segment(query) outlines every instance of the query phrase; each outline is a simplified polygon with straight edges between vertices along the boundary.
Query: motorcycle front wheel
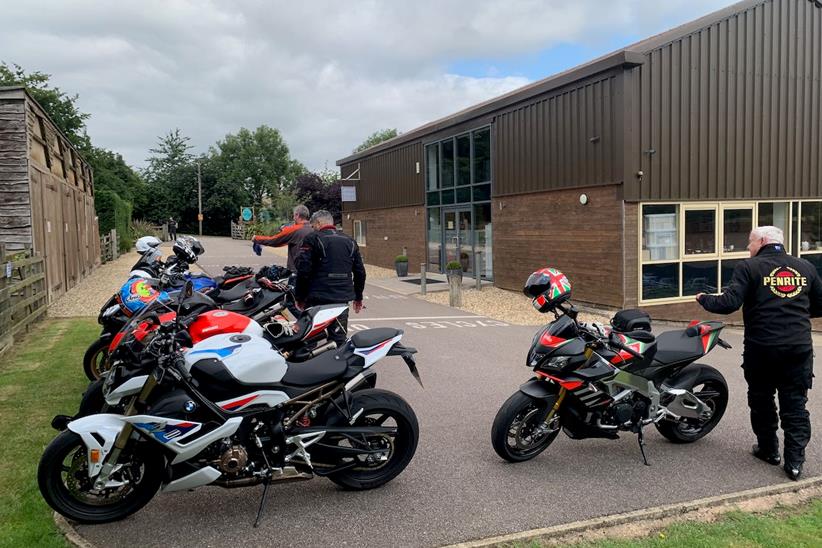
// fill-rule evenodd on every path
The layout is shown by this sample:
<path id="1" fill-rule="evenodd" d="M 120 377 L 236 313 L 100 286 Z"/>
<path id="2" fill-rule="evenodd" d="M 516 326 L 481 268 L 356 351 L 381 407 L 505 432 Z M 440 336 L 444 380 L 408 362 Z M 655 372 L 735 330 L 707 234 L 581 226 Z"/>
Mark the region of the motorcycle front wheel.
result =
<path id="1" fill-rule="evenodd" d="M 491 435 L 493 448 L 500 457 L 510 462 L 520 462 L 528 460 L 536 456 L 547 448 L 556 438 L 560 431 L 560 415 L 558 411 L 547 425 L 543 421 L 549 411 L 548 405 L 554 400 L 535 399 L 519 391 L 511 396 L 501 407 L 494 420 Z"/>
<path id="2" fill-rule="evenodd" d="M 107 338 L 98 338 L 89 346 L 84 355 L 83 360 L 83 366 L 85 374 L 90 381 L 94 381 L 100 378 L 102 374 L 109 369 L 109 357 L 108 348 L 111 341 Z"/>
<path id="3" fill-rule="evenodd" d="M 112 473 L 106 486 L 100 489 L 95 488 L 93 480 L 88 477 L 88 460 L 86 447 L 79 435 L 67 430 L 60 433 L 47 447 L 40 461 L 38 469 L 38 481 L 40 492 L 49 506 L 65 517 L 80 523 L 96 524 L 120 520 L 138 511 L 153 498 L 161 484 L 164 465 L 162 455 L 156 451 L 130 456 Z"/>

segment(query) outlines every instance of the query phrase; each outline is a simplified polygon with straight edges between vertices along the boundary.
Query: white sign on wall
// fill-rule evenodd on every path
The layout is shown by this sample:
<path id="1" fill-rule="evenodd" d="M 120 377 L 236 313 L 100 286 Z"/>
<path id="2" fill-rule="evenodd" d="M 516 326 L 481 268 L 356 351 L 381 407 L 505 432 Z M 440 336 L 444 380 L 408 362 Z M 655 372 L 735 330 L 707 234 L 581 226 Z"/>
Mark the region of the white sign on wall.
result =
<path id="1" fill-rule="evenodd" d="M 357 202 L 356 191 L 356 186 L 341 186 L 341 202 Z"/>

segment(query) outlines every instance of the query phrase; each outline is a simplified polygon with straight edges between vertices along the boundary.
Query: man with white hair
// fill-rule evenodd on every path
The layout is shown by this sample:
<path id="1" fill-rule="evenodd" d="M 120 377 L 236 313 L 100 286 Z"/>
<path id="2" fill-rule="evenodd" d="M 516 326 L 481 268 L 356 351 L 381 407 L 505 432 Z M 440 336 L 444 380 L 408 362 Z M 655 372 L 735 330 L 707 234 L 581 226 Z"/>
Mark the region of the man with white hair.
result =
<path id="1" fill-rule="evenodd" d="M 799 480 L 805 458 L 805 449 L 811 437 L 811 423 L 806 407 L 808 391 L 812 384 L 813 353 L 810 318 L 822 315 L 822 282 L 814 266 L 807 261 L 787 254 L 783 245 L 784 239 L 782 230 L 773 226 L 761 226 L 750 232 L 748 248 L 751 258 L 736 265 L 730 282 L 724 292 L 718 295 L 697 294 L 696 299 L 709 313 L 729 314 L 742 307 L 744 324 L 743 370 L 748 386 L 748 399 L 752 428 L 757 440 L 753 448 L 753 456 L 773 465 L 780 465 L 777 412 L 773 395 L 778 392 L 779 416 L 784 435 L 784 470 L 790 479 Z"/>

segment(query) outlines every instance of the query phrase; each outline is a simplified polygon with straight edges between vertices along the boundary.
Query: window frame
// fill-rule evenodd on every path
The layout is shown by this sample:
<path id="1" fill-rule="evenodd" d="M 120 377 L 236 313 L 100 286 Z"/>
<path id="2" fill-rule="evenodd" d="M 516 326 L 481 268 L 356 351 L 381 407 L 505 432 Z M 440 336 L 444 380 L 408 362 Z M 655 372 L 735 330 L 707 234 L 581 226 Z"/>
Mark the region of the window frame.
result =
<path id="1" fill-rule="evenodd" d="M 818 249 L 803 251 L 801 247 L 802 239 L 802 228 L 803 206 L 806 203 L 820 203 L 822 200 L 818 199 L 809 199 L 807 200 L 797 200 L 799 204 L 797 221 L 798 219 L 797 241 L 798 245 L 797 256 L 801 257 L 807 255 L 815 255 L 822 254 L 822 249 Z"/>
<path id="2" fill-rule="evenodd" d="M 803 252 L 799 249 L 792 251 L 791 236 L 796 229 L 801 243 L 802 202 L 822 202 L 822 199 L 797 200 L 779 199 L 760 200 L 697 202 L 673 201 L 651 201 L 638 203 L 637 226 L 637 278 L 636 293 L 638 306 L 670 304 L 692 302 L 694 298 L 692 295 L 683 295 L 683 263 L 717 261 L 717 288 L 721 292 L 722 280 L 722 261 L 743 259 L 749 256 L 747 249 L 740 252 L 724 252 L 724 210 L 753 208 L 753 227 L 759 226 L 759 205 L 765 204 L 787 203 L 787 230 L 785 234 L 785 248 L 787 253 L 799 257 L 803 255 L 822 254 L 822 249 Z M 679 206 L 678 216 L 677 239 L 679 243 L 679 257 L 668 260 L 643 260 L 643 209 L 645 205 L 655 206 L 660 205 Z M 685 210 L 716 210 L 715 234 L 716 254 L 685 254 L 684 239 L 685 225 Z M 654 299 L 643 299 L 642 271 L 645 265 L 673 264 L 678 264 L 679 282 L 679 296 Z M 799 202 L 797 227 L 794 226 L 793 216 L 794 212 L 793 202 Z"/>
<path id="3" fill-rule="evenodd" d="M 352 230 L 355 241 L 359 247 L 367 247 L 366 243 L 367 239 L 366 235 L 367 229 L 367 222 L 361 219 L 353 220 Z M 364 232 L 363 227 L 366 227 Z"/>

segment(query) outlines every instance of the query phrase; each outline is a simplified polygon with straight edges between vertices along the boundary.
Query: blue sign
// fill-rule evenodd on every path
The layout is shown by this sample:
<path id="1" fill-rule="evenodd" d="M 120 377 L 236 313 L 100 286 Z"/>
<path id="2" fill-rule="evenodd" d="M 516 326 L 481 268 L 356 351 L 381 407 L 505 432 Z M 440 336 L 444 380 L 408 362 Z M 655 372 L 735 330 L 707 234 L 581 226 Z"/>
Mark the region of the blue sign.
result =
<path id="1" fill-rule="evenodd" d="M 252 220 L 253 216 L 253 212 L 252 208 L 248 207 L 243 207 L 241 211 L 241 215 L 243 220 L 247 222 Z"/>

